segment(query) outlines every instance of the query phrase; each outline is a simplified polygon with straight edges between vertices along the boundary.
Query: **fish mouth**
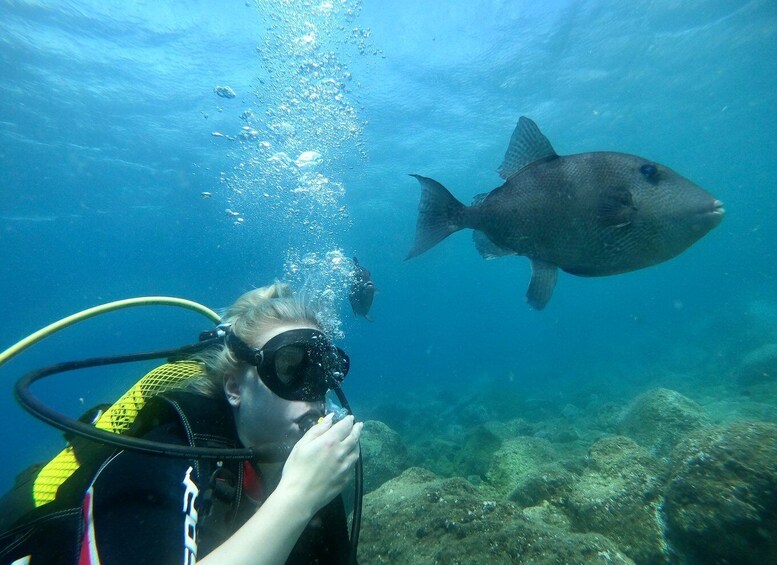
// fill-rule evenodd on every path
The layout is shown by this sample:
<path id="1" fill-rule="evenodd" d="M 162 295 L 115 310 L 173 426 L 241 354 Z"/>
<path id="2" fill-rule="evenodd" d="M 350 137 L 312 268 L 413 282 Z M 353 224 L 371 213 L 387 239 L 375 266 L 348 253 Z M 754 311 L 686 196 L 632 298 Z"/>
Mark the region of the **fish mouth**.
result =
<path id="1" fill-rule="evenodd" d="M 713 202 L 713 209 L 709 214 L 715 223 L 716 225 L 721 222 L 725 213 L 725 209 L 722 201 L 716 199 Z"/>
<path id="2" fill-rule="evenodd" d="M 725 213 L 724 205 L 722 201 L 715 199 L 709 206 L 705 206 L 704 209 L 699 212 L 699 216 L 704 219 L 708 220 L 716 225 L 721 222 Z"/>
<path id="3" fill-rule="evenodd" d="M 705 234 L 720 224 L 723 218 L 725 211 L 722 201 L 716 199 L 700 207 L 696 208 L 695 212 L 691 212 L 691 218 L 690 226 L 692 230 L 700 235 Z"/>

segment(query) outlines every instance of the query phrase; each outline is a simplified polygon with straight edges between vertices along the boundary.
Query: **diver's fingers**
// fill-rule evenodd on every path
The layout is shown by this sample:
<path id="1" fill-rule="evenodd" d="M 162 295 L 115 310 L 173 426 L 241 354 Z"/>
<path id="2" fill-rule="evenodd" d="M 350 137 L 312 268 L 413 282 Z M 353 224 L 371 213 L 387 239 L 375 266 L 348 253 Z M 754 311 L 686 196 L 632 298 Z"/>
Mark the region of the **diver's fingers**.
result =
<path id="1" fill-rule="evenodd" d="M 361 433 L 363 428 L 363 422 L 359 422 L 354 425 L 350 433 L 342 442 L 343 447 L 344 447 L 347 454 L 355 450 L 358 452 L 358 446 L 360 438 Z"/>
<path id="2" fill-rule="evenodd" d="M 354 415 L 349 415 L 333 425 L 329 431 L 329 433 L 335 441 L 341 442 L 351 434 L 354 424 Z"/>
<path id="3" fill-rule="evenodd" d="M 352 469 L 359 457 L 360 451 L 358 441 L 349 452 L 348 450 L 341 460 L 344 465 L 344 469 L 348 470 Z"/>

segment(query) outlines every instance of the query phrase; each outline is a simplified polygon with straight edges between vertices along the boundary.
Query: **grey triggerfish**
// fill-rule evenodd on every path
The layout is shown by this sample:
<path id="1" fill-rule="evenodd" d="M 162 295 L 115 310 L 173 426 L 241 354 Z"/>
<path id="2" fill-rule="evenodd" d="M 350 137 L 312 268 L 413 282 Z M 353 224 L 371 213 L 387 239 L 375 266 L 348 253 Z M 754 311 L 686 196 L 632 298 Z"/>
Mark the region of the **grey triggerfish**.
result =
<path id="1" fill-rule="evenodd" d="M 422 187 L 414 246 L 406 258 L 420 255 L 449 235 L 463 228 L 473 228 L 475 247 L 486 260 L 507 255 L 522 255 L 531 259 L 532 273 L 526 299 L 537 310 L 544 308 L 553 293 L 559 269 L 577 276 L 605 276 L 641 269 L 677 256 L 721 222 L 724 213 L 723 204 L 698 186 L 663 165 L 639 156 L 613 152 L 593 152 L 559 156 L 532 120 L 521 116 L 513 134 L 503 162 L 497 171 L 506 183 L 490 192 L 476 196 L 471 206 L 462 205 L 443 185 L 432 179 L 413 174 Z"/>
<path id="2" fill-rule="evenodd" d="M 353 257 L 354 270 L 351 276 L 351 283 L 349 293 L 349 300 L 355 315 L 362 316 L 368 320 L 372 321 L 368 314 L 374 299 L 375 289 L 370 273 L 367 269 L 360 265 L 357 258 Z"/>

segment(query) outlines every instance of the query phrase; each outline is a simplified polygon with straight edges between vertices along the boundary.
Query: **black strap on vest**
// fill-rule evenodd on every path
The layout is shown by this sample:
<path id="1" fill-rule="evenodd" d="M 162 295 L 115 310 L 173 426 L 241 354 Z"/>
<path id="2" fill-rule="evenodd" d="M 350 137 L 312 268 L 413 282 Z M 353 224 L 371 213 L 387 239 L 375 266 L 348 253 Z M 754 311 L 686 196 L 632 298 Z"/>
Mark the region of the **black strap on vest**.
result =
<path id="1" fill-rule="evenodd" d="M 178 390 L 159 394 L 149 401 L 139 415 L 130 432 L 139 435 L 161 424 L 177 421 L 180 425 L 189 446 L 225 448 L 241 448 L 232 412 L 226 400 Z M 192 459 L 197 485 L 200 490 L 198 516 L 199 546 L 204 547 L 214 547 L 231 534 L 242 494 L 243 476 L 242 461 L 224 460 Z"/>

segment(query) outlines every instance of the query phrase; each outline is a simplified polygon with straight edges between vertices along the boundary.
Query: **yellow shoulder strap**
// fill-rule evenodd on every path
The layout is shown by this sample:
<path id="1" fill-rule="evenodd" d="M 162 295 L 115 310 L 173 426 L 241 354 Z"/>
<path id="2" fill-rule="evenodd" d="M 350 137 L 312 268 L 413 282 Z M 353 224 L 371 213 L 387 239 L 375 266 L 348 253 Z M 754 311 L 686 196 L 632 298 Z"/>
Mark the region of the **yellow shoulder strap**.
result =
<path id="1" fill-rule="evenodd" d="M 157 394 L 177 387 L 184 381 L 203 372 L 203 367 L 201 363 L 190 361 L 180 361 L 162 365 L 152 370 L 142 378 L 107 410 L 102 415 L 95 424 L 97 428 L 119 434 L 126 432 L 131 426 L 140 410 L 150 398 Z M 60 486 L 79 466 L 72 449 L 69 445 L 44 466 L 34 481 L 33 490 L 33 499 L 36 507 L 53 501 Z"/>

